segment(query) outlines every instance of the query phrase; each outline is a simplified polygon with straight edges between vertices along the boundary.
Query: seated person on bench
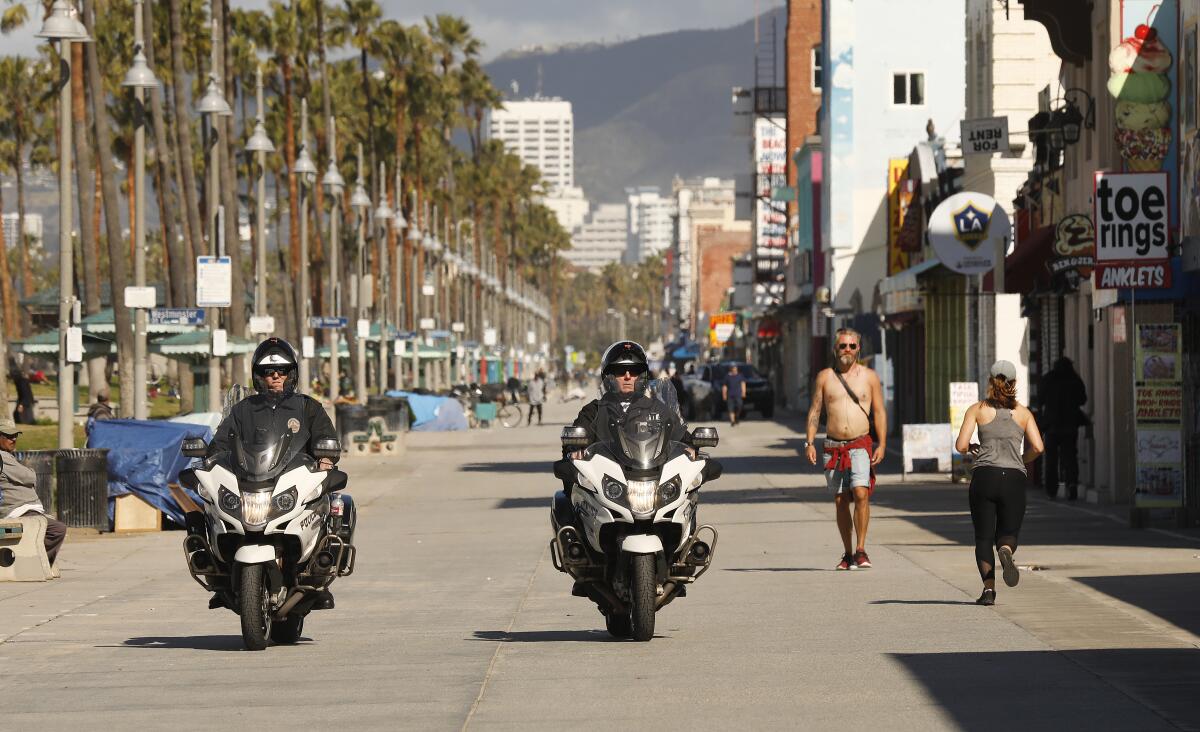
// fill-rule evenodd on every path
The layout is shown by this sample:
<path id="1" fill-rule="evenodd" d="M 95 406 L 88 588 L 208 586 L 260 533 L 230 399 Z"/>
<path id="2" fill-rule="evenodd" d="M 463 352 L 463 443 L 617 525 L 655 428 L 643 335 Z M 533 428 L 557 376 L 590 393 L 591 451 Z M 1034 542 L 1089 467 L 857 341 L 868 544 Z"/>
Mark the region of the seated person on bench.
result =
<path id="1" fill-rule="evenodd" d="M 67 526 L 49 515 L 36 494 L 36 474 L 32 469 L 19 462 L 14 454 L 17 437 L 21 434 L 12 419 L 0 419 L 0 519 L 13 519 L 32 514 L 41 514 L 47 518 L 45 546 L 50 563 L 54 564 L 58 552 L 65 539 Z"/>

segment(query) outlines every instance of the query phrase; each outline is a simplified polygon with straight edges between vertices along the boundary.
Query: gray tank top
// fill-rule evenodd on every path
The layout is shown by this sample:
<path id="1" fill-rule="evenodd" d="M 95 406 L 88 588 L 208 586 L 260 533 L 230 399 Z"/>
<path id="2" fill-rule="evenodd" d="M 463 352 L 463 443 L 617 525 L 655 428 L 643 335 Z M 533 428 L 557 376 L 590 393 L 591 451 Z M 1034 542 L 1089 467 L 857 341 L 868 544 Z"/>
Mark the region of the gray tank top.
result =
<path id="1" fill-rule="evenodd" d="M 1025 474 L 1026 468 L 1022 460 L 1024 432 L 1012 417 L 1012 410 L 997 407 L 995 419 L 986 424 L 979 424 L 980 449 L 974 464 L 976 468 L 984 466 L 1017 470 Z"/>

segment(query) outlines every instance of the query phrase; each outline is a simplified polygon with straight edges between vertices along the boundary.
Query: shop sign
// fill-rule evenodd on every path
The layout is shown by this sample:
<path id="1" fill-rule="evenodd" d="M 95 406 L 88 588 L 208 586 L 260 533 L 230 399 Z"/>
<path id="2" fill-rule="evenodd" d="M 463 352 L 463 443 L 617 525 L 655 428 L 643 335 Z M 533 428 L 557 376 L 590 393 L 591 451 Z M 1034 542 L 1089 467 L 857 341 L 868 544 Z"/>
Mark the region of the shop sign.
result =
<path id="1" fill-rule="evenodd" d="M 1135 506 L 1142 508 L 1183 506 L 1185 478 L 1182 435 L 1183 401 L 1181 327 L 1178 323 L 1137 324 L 1134 360 L 1135 396 Z"/>
<path id="2" fill-rule="evenodd" d="M 1098 170 L 1095 174 L 1094 213 L 1097 262 L 1122 261 L 1157 261 L 1167 259 L 1170 240 L 1168 222 L 1168 176 L 1166 172 L 1146 173 L 1113 173 Z"/>
<path id="3" fill-rule="evenodd" d="M 1138 289 L 1143 288 L 1170 288 L 1172 281 L 1170 265 L 1168 261 L 1153 263 L 1115 262 L 1100 262 L 1096 264 L 1095 277 L 1096 287 L 1101 289 L 1116 288 Z"/>
<path id="4" fill-rule="evenodd" d="M 957 436 L 962 426 L 966 413 L 970 407 L 979 401 L 979 385 L 975 382 L 950 382 L 949 387 L 949 416 L 952 436 Z M 951 474 L 952 482 L 962 482 L 970 479 L 967 461 L 964 455 L 958 452 L 951 444 Z M 972 438 L 972 442 L 978 443 L 977 436 Z"/>
<path id="5" fill-rule="evenodd" d="M 1074 214 L 1061 219 L 1056 228 L 1054 251 L 1054 257 L 1047 262 L 1047 267 L 1052 274 L 1073 273 L 1080 278 L 1087 278 L 1095 265 L 1095 238 L 1094 227 L 1090 218 L 1081 214 Z"/>
<path id="6" fill-rule="evenodd" d="M 961 192 L 944 199 L 930 217 L 928 235 L 929 241 L 941 263 L 951 270 L 963 275 L 978 275 L 994 269 L 997 244 L 1002 242 L 1006 248 L 1011 235 L 1011 225 L 1007 214 L 991 196 L 974 192 Z"/>
<path id="7" fill-rule="evenodd" d="M 727 313 L 717 313 L 709 317 L 710 343 L 712 346 L 719 347 L 725 345 L 732 337 L 735 329 L 737 316 L 736 313 L 729 312 Z"/>
<path id="8" fill-rule="evenodd" d="M 893 158 L 888 161 L 888 260 L 887 272 L 889 276 L 906 269 L 910 266 L 910 253 L 901 247 L 901 235 L 907 224 L 906 217 L 913 198 L 915 182 L 908 177 L 908 158 Z"/>
<path id="9" fill-rule="evenodd" d="M 993 117 L 973 120 L 964 120 L 960 122 L 961 140 L 961 148 L 964 155 L 978 154 L 1009 153 L 1008 117 Z"/>
<path id="10" fill-rule="evenodd" d="M 774 199 L 774 189 L 787 187 L 787 149 L 786 120 L 782 117 L 760 117 L 755 119 L 754 155 L 756 174 L 754 244 L 754 257 L 757 283 L 774 280 L 774 273 L 782 268 L 782 258 L 787 246 L 787 200 Z"/>

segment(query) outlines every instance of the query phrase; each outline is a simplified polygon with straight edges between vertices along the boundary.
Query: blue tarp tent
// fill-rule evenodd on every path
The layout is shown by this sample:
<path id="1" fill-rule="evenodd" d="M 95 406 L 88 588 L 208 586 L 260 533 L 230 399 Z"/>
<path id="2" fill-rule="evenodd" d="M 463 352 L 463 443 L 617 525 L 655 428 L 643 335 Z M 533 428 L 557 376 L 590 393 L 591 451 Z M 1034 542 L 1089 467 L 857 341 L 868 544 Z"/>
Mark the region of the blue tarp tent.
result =
<path id="1" fill-rule="evenodd" d="M 414 420 L 412 426 L 412 431 L 444 431 L 465 430 L 469 428 L 466 417 L 459 402 L 454 398 L 430 395 L 422 395 L 404 391 L 388 391 L 386 396 L 403 397 L 407 400 Z"/>
<path id="2" fill-rule="evenodd" d="M 177 483 L 179 474 L 192 461 L 181 453 L 183 439 L 201 437 L 210 442 L 213 433 L 207 426 L 154 420 L 115 419 L 96 421 L 88 439 L 87 448 L 108 448 L 108 489 L 111 515 L 113 498 L 132 492 L 160 510 L 180 526 L 184 523 L 183 510 L 171 494 L 167 484 Z M 200 502 L 199 497 L 192 493 L 193 500 Z"/>

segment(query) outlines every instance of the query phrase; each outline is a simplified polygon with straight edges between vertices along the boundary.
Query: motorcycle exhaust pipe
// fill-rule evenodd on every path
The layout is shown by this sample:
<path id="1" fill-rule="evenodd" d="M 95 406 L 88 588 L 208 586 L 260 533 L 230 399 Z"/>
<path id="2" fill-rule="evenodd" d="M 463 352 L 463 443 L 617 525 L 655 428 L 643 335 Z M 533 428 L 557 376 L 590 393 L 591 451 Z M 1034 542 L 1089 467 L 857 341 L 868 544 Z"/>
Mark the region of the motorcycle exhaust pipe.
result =
<path id="1" fill-rule="evenodd" d="M 334 554 L 327 550 L 325 550 L 318 553 L 315 558 L 316 563 L 319 568 L 323 570 L 330 570 L 336 563 L 336 558 Z"/>
<path id="2" fill-rule="evenodd" d="M 710 556 L 711 550 L 710 546 L 706 543 L 702 541 L 695 541 L 689 551 L 689 560 L 695 563 L 702 564 L 706 562 Z"/>
<path id="3" fill-rule="evenodd" d="M 275 612 L 275 619 L 280 620 L 285 619 L 290 611 L 303 600 L 306 594 L 304 590 L 298 589 L 294 589 L 282 606 Z"/>

